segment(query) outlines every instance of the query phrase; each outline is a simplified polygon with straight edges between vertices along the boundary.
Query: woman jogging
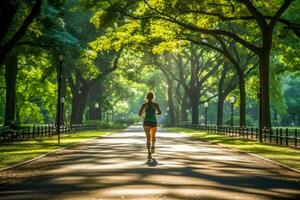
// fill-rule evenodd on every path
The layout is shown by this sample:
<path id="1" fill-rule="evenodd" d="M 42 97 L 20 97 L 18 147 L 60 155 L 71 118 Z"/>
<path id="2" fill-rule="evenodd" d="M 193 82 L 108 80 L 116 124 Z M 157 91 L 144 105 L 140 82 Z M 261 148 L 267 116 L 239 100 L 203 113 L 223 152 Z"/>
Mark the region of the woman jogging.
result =
<path id="1" fill-rule="evenodd" d="M 157 129 L 157 124 L 156 115 L 160 115 L 161 113 L 161 111 L 159 106 L 155 101 L 154 103 L 155 96 L 153 92 L 149 92 L 146 96 L 146 98 L 145 98 L 147 102 L 143 104 L 139 112 L 139 115 L 142 116 L 145 114 L 144 117 L 143 127 L 146 135 L 147 142 L 146 142 L 148 153 L 148 159 L 150 159 L 152 158 L 151 153 L 153 154 L 155 150 L 156 133 Z M 150 137 L 151 139 L 151 144 L 150 141 Z M 150 145 L 151 147 L 151 152 L 150 149 Z"/>

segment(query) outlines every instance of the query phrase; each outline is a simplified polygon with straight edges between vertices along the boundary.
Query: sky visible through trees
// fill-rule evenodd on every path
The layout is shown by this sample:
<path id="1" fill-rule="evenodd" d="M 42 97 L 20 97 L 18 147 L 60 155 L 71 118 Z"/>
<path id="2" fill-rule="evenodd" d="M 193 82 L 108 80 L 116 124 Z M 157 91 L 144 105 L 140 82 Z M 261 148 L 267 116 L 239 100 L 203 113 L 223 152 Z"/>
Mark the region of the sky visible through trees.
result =
<path id="1" fill-rule="evenodd" d="M 61 93 L 63 97 L 63 115 L 64 123 L 117 123 L 136 122 L 140 120 L 137 113 L 147 91 L 154 91 L 164 113 L 159 118 L 161 124 L 174 125 L 180 123 L 205 124 L 205 112 L 204 103 L 208 105 L 208 123 L 214 125 L 230 125 L 231 105 L 230 98 L 234 96 L 234 125 L 263 127 L 280 126 L 300 126 L 300 120 L 300 0 L 272 0 L 268 1 L 252 0 L 176 0 L 172 1 L 158 0 L 100 0 L 35 0 L 21 1 L 3 0 L 0 4 L 1 29 L 0 34 L 0 83 L 0 119 L 2 124 L 7 125 L 14 121 L 21 124 L 34 124 L 55 123 L 57 107 L 57 84 L 59 67 L 62 63 L 62 72 Z"/>

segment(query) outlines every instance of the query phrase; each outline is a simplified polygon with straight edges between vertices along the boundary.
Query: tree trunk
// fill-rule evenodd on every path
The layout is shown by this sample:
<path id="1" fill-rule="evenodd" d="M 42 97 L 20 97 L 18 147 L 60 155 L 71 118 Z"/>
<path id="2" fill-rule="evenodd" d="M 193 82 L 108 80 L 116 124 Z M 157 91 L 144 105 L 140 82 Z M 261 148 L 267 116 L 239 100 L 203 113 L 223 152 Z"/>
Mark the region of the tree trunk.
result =
<path id="1" fill-rule="evenodd" d="M 86 90 L 81 91 L 81 94 L 78 93 L 74 95 L 73 93 L 72 104 L 71 120 L 71 124 L 82 124 L 83 119 L 84 109 L 86 104 L 88 93 L 88 89 L 84 89 Z"/>
<path id="2" fill-rule="evenodd" d="M 100 100 L 99 102 L 99 100 L 101 96 L 102 91 L 104 90 L 103 85 L 103 80 L 100 80 L 98 81 L 90 87 L 89 93 L 88 96 L 87 104 L 89 107 L 89 112 L 87 118 L 89 120 L 99 120 L 101 112 L 100 113 L 101 106 L 99 103 L 102 101 Z M 99 107 L 97 108 L 95 108 L 96 103 L 97 103 Z"/>
<path id="3" fill-rule="evenodd" d="M 191 50 L 190 67 L 190 71 L 191 75 L 189 97 L 191 105 L 192 123 L 194 125 L 198 125 L 199 123 L 199 110 L 198 108 L 199 104 L 199 91 L 200 93 L 199 86 L 199 79 L 198 75 L 199 71 L 198 72 L 197 62 L 196 53 L 193 48 L 192 52 Z"/>
<path id="4" fill-rule="evenodd" d="M 225 95 L 223 91 L 224 91 L 224 80 L 225 80 L 228 68 L 227 65 L 225 65 L 222 71 L 220 81 L 219 79 L 218 88 L 218 94 L 217 111 L 217 126 L 222 126 L 223 124 L 223 115 L 224 101 L 226 96 Z"/>
<path id="5" fill-rule="evenodd" d="M 89 106 L 89 111 L 88 120 L 100 120 L 101 116 L 100 108 L 96 108 L 93 106 Z"/>
<path id="6" fill-rule="evenodd" d="M 240 114 L 239 112 L 240 118 L 240 127 L 246 126 L 246 99 L 245 82 L 244 77 L 240 77 L 239 75 L 239 85 L 240 101 Z"/>
<path id="7" fill-rule="evenodd" d="M 108 119 L 109 115 L 108 117 L 108 112 L 104 113 L 106 114 L 106 123 L 110 122 L 109 121 L 109 117 Z"/>
<path id="8" fill-rule="evenodd" d="M 169 112 L 168 110 L 169 118 L 170 122 L 169 123 L 170 126 L 174 126 L 175 122 L 174 104 L 173 101 L 173 83 L 172 79 L 168 78 L 167 83 L 168 81 L 168 100 Z"/>
<path id="9" fill-rule="evenodd" d="M 194 125 L 198 125 L 199 123 L 199 106 L 198 108 L 199 104 L 199 95 L 198 91 L 193 91 L 192 94 L 191 98 L 190 96 L 192 115 L 192 124 Z"/>
<path id="10" fill-rule="evenodd" d="M 103 119 L 103 113 L 101 109 L 99 107 L 99 121 L 102 121 Z"/>
<path id="11" fill-rule="evenodd" d="M 0 14 L 1 20 L 0 24 L 1 29 L 0 34 L 0 44 L 3 43 L 0 47 L 0 65 L 5 60 L 6 56 L 13 48 L 16 44 L 25 34 L 29 26 L 35 18 L 40 12 L 41 8 L 42 0 L 36 0 L 29 14 L 24 20 L 22 24 L 12 37 L 4 45 L 2 39 L 6 36 L 9 29 L 13 21 L 13 19 L 17 12 L 19 5 L 18 1 L 7 0 L 5 1 L 0 3 Z"/>
<path id="12" fill-rule="evenodd" d="M 270 113 L 270 109 L 269 88 L 269 69 L 270 55 L 272 44 L 272 32 L 265 31 L 263 35 L 263 46 L 262 50 L 260 54 L 259 72 L 261 92 L 260 98 L 261 106 L 260 105 L 261 110 L 260 123 L 260 128 L 265 128 L 263 127 L 270 128 L 271 126 Z"/>
<path id="13" fill-rule="evenodd" d="M 5 61 L 5 70 L 6 90 L 6 95 L 5 114 L 5 118 L 4 125 L 7 126 L 11 121 L 15 121 L 16 98 L 16 80 L 17 74 L 18 56 L 15 54 L 10 54 L 12 55 L 8 55 Z"/>
<path id="14" fill-rule="evenodd" d="M 180 81 L 179 83 L 178 81 L 175 92 L 176 104 L 177 105 L 175 110 L 176 114 L 176 122 L 180 122 L 181 117 L 180 110 L 182 101 L 181 98 L 182 100 L 181 95 L 179 89 L 180 85 Z"/>
<path id="15" fill-rule="evenodd" d="M 20 124 L 20 113 L 19 108 L 16 108 L 16 120 L 17 124 Z"/>
<path id="16" fill-rule="evenodd" d="M 240 118 L 240 127 L 245 126 L 246 122 L 245 120 L 246 116 L 246 96 L 245 87 L 244 72 L 239 62 L 235 60 L 233 56 L 232 56 L 224 43 L 224 42 L 221 41 L 221 44 L 223 48 L 225 51 L 225 55 L 231 62 L 235 68 L 238 78 L 239 89 L 240 103 L 240 110 L 239 114 Z"/>
<path id="17" fill-rule="evenodd" d="M 188 104 L 186 91 L 185 93 L 182 100 L 182 105 L 181 112 L 182 116 L 180 117 L 182 117 L 182 121 L 183 123 L 188 122 L 188 115 L 186 111 L 188 108 Z"/>
<path id="18" fill-rule="evenodd" d="M 1 21 L 0 24 L 1 28 L 0 33 L 0 43 L 2 43 L 2 42 L 5 37 L 12 22 L 19 6 L 19 3 L 13 3 L 13 1 L 3 0 L 2 0 L 0 4 L 0 17 Z"/>
<path id="19" fill-rule="evenodd" d="M 179 120 L 179 107 L 178 105 L 176 109 L 174 109 L 175 111 L 175 122 L 177 123 Z"/>
<path id="20" fill-rule="evenodd" d="M 223 114 L 224 102 L 224 98 L 225 98 L 223 93 L 218 92 L 218 96 L 217 109 L 217 126 L 222 126 L 223 124 Z"/>

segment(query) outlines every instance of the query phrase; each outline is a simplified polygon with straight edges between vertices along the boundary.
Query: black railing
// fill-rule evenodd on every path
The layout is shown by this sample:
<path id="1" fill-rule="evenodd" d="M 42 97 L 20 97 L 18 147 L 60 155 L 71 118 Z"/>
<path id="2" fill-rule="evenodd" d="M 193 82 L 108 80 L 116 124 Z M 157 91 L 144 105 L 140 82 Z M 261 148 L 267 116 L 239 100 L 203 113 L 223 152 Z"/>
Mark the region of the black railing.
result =
<path id="1" fill-rule="evenodd" d="M 0 144 L 8 144 L 14 142 L 14 141 L 23 140 L 40 137 L 51 136 L 56 135 L 57 133 L 56 125 L 54 124 L 48 124 L 44 125 L 41 125 L 23 126 L 11 128 L 9 127 L 2 127 L 0 130 Z M 99 128 L 95 125 L 71 124 L 73 125 L 64 125 L 60 126 L 60 133 L 72 133 L 81 131 L 86 130 L 91 130 Z"/>
<path id="2" fill-rule="evenodd" d="M 300 130 L 296 129 L 280 128 L 271 128 L 269 129 L 265 128 L 260 131 L 257 127 L 249 127 L 227 126 L 206 126 L 202 125 L 185 124 L 181 124 L 176 126 L 179 127 L 195 129 L 206 131 L 210 133 L 226 135 L 232 137 L 237 137 L 245 139 L 254 140 L 259 140 L 260 133 L 262 138 L 261 142 L 275 144 L 285 146 L 299 147 L 300 145 L 300 133 L 299 135 Z"/>

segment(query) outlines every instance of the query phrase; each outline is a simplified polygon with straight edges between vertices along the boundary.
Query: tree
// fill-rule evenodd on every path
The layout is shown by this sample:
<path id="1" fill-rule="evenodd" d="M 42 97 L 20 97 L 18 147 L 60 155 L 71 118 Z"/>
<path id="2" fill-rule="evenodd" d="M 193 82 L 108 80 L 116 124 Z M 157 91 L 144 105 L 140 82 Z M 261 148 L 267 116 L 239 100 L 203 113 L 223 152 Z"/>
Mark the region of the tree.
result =
<path id="1" fill-rule="evenodd" d="M 165 20 L 198 33 L 216 36 L 222 36 L 230 38 L 247 48 L 258 56 L 259 60 L 259 70 L 261 93 L 261 109 L 260 127 L 271 127 L 270 114 L 269 85 L 269 73 L 270 55 L 272 47 L 272 41 L 273 31 L 277 22 L 287 21 L 280 19 L 282 15 L 292 3 L 292 0 L 285 0 L 283 4 L 278 8 L 271 7 L 275 13 L 273 16 L 265 15 L 249 0 L 240 0 L 235 3 L 225 4 L 218 2 L 212 5 L 208 3 L 192 2 L 188 5 L 186 1 L 178 1 L 174 4 L 169 4 L 158 1 L 155 6 L 144 0 L 145 3 L 150 10 L 150 13 L 148 10 L 148 17 L 155 19 Z M 219 23 L 238 20 L 254 20 L 259 28 L 261 42 L 260 47 L 242 38 L 236 33 L 218 27 L 217 29 L 210 26 L 206 27 L 193 24 L 189 21 L 193 15 L 200 18 L 205 17 L 204 21 L 207 22 L 207 18 L 221 19 Z M 219 4 L 218 8 L 221 13 L 213 12 L 215 11 L 214 6 Z M 260 5 L 268 8 L 267 3 Z M 146 18 L 140 15 L 135 18 Z M 207 12 L 208 8 L 211 8 L 212 12 Z M 227 13 L 233 14 L 233 17 L 227 15 Z M 246 12 L 248 16 L 243 14 Z"/>
<path id="2" fill-rule="evenodd" d="M 166 55 L 159 59 L 155 59 L 154 63 L 163 73 L 166 79 L 167 83 L 167 94 L 168 108 L 167 113 L 169 116 L 168 125 L 170 126 L 174 126 L 176 122 L 175 119 L 174 105 L 173 98 L 173 80 L 174 75 L 172 72 L 172 66 L 168 59 Z M 157 60 L 165 60 L 165 62 L 160 62 Z"/>
<path id="3" fill-rule="evenodd" d="M 93 78 L 85 79 L 79 70 L 75 70 L 75 79 L 73 79 L 71 74 L 67 74 L 67 78 L 72 92 L 73 97 L 72 100 L 72 106 L 71 123 L 74 124 L 78 124 L 82 123 L 83 115 L 84 110 L 89 92 L 92 86 L 107 75 L 117 69 L 118 65 L 118 61 L 121 55 L 123 48 L 122 48 L 117 52 L 109 52 L 111 53 L 105 55 L 106 59 L 106 63 L 104 65 L 104 69 L 97 75 Z"/>
<path id="4" fill-rule="evenodd" d="M 15 121 L 15 119 L 16 111 L 15 113 L 16 105 L 15 107 L 16 101 L 16 83 L 18 64 L 18 55 L 15 53 L 10 53 L 12 54 L 8 55 L 5 61 L 5 69 L 6 89 L 6 98 L 5 113 L 5 117 L 4 126 L 8 126 L 10 123 Z"/>
<path id="5" fill-rule="evenodd" d="M 25 34 L 29 26 L 33 21 L 39 14 L 41 9 L 42 0 L 36 0 L 29 12 L 27 16 L 23 21 L 20 27 L 12 34 L 9 31 L 14 22 L 15 15 L 16 16 L 21 10 L 19 9 L 20 5 L 19 1 L 3 0 L 5 1 L 1 1 L 0 8 L 0 17 L 1 21 L 0 28 L 1 26 L 0 37 L 0 65 L 2 64 L 5 59 L 6 55 L 11 51 L 16 44 Z"/>
<path id="6" fill-rule="evenodd" d="M 58 47 L 58 44 L 63 45 L 70 45 L 66 43 L 68 42 L 60 41 L 62 38 L 65 39 L 66 37 L 58 37 L 46 35 L 53 30 L 59 30 L 63 29 L 60 24 L 56 23 L 61 18 L 56 14 L 59 8 L 56 8 L 49 4 L 45 3 L 43 5 L 43 12 L 41 13 L 42 19 L 40 20 L 36 20 L 35 23 L 31 22 L 27 25 L 32 28 L 22 33 L 22 37 L 18 39 L 14 45 L 14 51 L 10 50 L 11 54 L 8 54 L 6 59 L 5 66 L 5 76 L 7 80 L 6 89 L 7 96 L 6 105 L 5 119 L 4 124 L 7 125 L 12 121 L 15 121 L 16 97 L 16 88 L 18 65 L 18 57 L 19 52 L 25 51 L 28 55 L 31 54 L 32 56 L 35 51 L 30 52 L 26 50 L 29 48 L 45 48 L 44 51 L 49 51 L 49 48 Z M 22 18 L 20 11 L 16 17 L 18 18 Z M 47 26 L 47 29 L 43 29 L 43 26 Z M 52 10 L 51 14 L 50 15 L 49 10 Z M 54 15 L 53 13 L 54 9 L 56 11 Z M 40 34 L 43 30 L 44 34 Z M 11 57 L 16 60 L 14 62 Z M 36 10 L 31 12 L 37 12 Z"/>

